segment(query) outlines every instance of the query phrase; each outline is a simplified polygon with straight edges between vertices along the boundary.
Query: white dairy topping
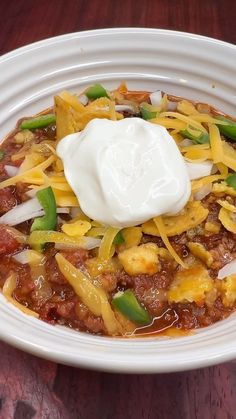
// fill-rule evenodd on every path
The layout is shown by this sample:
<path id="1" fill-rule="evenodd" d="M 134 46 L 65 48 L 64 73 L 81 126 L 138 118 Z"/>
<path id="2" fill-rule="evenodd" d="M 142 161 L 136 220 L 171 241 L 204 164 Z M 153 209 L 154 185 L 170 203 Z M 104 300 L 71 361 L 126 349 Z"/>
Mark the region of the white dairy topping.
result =
<path id="1" fill-rule="evenodd" d="M 145 121 L 140 118 L 126 118 L 119 121 L 113 121 L 105 119 L 95 119 L 88 123 L 86 127 L 82 132 L 69 135 L 62 139 L 57 147 L 57 154 L 63 160 L 65 176 L 76 196 L 84 213 L 91 218 L 107 225 L 121 228 L 136 225 L 162 214 L 175 214 L 183 208 L 189 199 L 191 187 L 189 178 L 184 160 L 173 139 L 164 127 Z"/>

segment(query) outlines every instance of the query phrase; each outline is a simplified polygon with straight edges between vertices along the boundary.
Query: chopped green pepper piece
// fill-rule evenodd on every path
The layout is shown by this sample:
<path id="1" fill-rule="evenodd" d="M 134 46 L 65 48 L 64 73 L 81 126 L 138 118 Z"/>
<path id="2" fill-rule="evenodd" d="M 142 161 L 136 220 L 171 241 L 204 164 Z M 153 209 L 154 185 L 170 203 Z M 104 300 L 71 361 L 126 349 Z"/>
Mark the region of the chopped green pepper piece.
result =
<path id="1" fill-rule="evenodd" d="M 1 160 L 5 157 L 5 153 L 6 154 L 4 150 L 0 150 L 0 160 Z"/>
<path id="2" fill-rule="evenodd" d="M 48 187 L 39 191 L 38 191 L 36 195 L 46 214 L 42 217 L 36 218 L 33 223 L 31 227 L 31 231 L 38 230 L 54 230 L 56 226 L 57 218 L 56 213 L 57 215 L 57 210 L 55 198 L 53 191 L 51 187 Z"/>
<path id="3" fill-rule="evenodd" d="M 204 144 L 209 143 L 209 134 L 207 133 L 201 133 L 197 136 L 196 136 L 191 133 L 186 129 L 181 131 L 180 130 L 180 134 L 186 138 L 187 138 L 198 144 Z"/>
<path id="4" fill-rule="evenodd" d="M 124 242 L 124 238 L 121 231 L 119 231 L 115 237 L 113 241 L 113 244 L 118 245 L 123 243 Z"/>
<path id="5" fill-rule="evenodd" d="M 151 322 L 151 318 L 149 314 L 146 309 L 143 308 L 137 300 L 134 294 L 131 290 L 127 290 L 123 292 L 119 292 L 115 294 L 112 301 L 112 305 L 131 321 L 140 325 L 145 325 L 150 323 Z"/>
<path id="6" fill-rule="evenodd" d="M 47 127 L 49 125 L 56 122 L 56 118 L 54 114 L 49 114 L 45 115 L 41 115 L 41 116 L 29 119 L 23 120 L 20 126 L 21 130 L 26 129 L 33 130 L 35 129 Z"/>
<path id="7" fill-rule="evenodd" d="M 234 174 L 232 174 L 227 177 L 226 180 L 227 185 L 231 187 L 236 190 L 236 173 Z"/>
<path id="8" fill-rule="evenodd" d="M 109 97 L 108 93 L 107 92 L 103 86 L 99 84 L 95 84 L 86 90 L 85 94 L 89 99 L 93 100 L 97 99 L 101 97 Z"/>
<path id="9" fill-rule="evenodd" d="M 140 106 L 140 110 L 142 118 L 145 120 L 148 120 L 157 117 L 157 111 L 153 109 L 153 106 L 147 103 L 142 103 Z"/>
<path id="10" fill-rule="evenodd" d="M 223 116 L 217 116 L 216 118 L 222 121 L 228 122 L 228 125 L 217 125 L 221 134 L 234 141 L 236 141 L 236 122 L 232 121 L 231 120 L 226 118 Z"/>

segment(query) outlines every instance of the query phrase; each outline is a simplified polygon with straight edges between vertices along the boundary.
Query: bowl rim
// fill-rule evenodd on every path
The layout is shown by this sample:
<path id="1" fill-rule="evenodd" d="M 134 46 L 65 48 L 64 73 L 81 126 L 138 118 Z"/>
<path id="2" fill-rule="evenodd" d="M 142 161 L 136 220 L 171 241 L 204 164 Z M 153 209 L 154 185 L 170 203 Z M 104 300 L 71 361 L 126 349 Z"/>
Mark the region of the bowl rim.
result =
<path id="1" fill-rule="evenodd" d="M 124 27 L 120 27 L 104 28 L 88 30 L 71 32 L 47 38 L 30 43 L 14 49 L 1 55 L 0 58 L 0 63 L 13 56 L 14 57 L 18 52 L 18 54 L 26 52 L 41 46 L 53 44 L 58 41 L 72 39 L 72 38 L 93 36 L 114 33 L 133 34 L 137 33 L 156 34 L 162 34 L 168 36 L 175 36 L 187 38 L 197 39 L 219 45 L 230 47 L 236 50 L 236 46 L 232 43 L 203 35 L 197 34 L 190 32 L 180 31 L 165 29 L 146 27 Z"/>
<path id="2" fill-rule="evenodd" d="M 0 336 L 2 340 L 20 349 L 43 358 L 62 363 L 75 366 L 112 372 L 139 373 L 161 373 L 166 372 L 181 371 L 208 366 L 231 360 L 236 357 L 236 348 L 231 347 L 223 353 L 218 353 L 206 359 L 201 358 L 187 362 L 183 358 L 174 368 L 172 363 L 169 367 L 165 364 L 152 366 L 144 362 L 144 357 L 141 357 L 141 365 L 137 365 L 137 360 L 130 365 L 118 358 L 113 362 L 108 356 L 107 364 L 99 358 L 91 358 L 84 353 L 74 357 L 69 353 L 64 354 L 61 350 L 56 350 L 52 353 L 45 345 L 41 345 L 14 333 L 9 333 L 0 327 Z M 205 36 L 192 33 L 162 29 L 138 27 L 118 27 L 116 28 L 109 28 L 89 30 L 78 32 L 73 32 L 40 40 L 18 48 L 5 54 L 0 57 L 0 65 L 5 62 L 15 57 L 42 47 L 53 45 L 68 40 L 114 34 L 127 34 L 134 35 L 138 33 L 146 35 L 162 35 L 169 37 L 189 38 L 201 41 L 208 44 L 212 44 L 226 48 L 229 48 L 236 52 L 236 46 L 230 43 Z M 113 343 L 111 347 L 116 346 L 116 342 L 122 341 L 118 338 L 112 338 Z M 98 340 L 103 338 L 92 336 L 91 339 L 96 345 Z M 0 305 L 4 304 L 0 298 Z M 146 343 L 150 338 L 145 338 Z M 188 341 L 188 338 L 180 338 L 185 340 Z"/>

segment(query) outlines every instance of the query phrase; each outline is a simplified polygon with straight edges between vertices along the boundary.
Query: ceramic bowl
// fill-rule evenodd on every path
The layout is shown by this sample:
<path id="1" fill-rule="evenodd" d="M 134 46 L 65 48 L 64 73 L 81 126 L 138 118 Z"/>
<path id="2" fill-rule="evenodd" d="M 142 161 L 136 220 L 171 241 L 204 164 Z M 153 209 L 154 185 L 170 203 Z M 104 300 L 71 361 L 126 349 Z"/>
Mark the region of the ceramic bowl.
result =
<path id="1" fill-rule="evenodd" d="M 160 89 L 169 93 L 212 104 L 227 113 L 235 115 L 236 101 L 236 79 L 235 75 L 236 47 L 226 43 L 192 34 L 161 30 L 133 28 L 117 28 L 74 33 L 45 40 L 16 50 L 0 57 L 0 86 L 1 96 L 0 133 L 1 139 L 12 129 L 19 118 L 36 113 L 52 104 L 53 95 L 65 89 L 76 92 L 95 82 L 100 82 L 108 88 L 116 87 L 120 81 L 125 80 L 130 88 L 155 90 Z M 19 348 L 44 358 L 71 365 L 116 372 L 154 373 L 179 371 L 212 365 L 236 358 L 236 316 L 232 315 L 228 319 L 184 337 L 174 338 L 163 338 L 128 339 L 99 337 L 57 326 L 52 326 L 23 314 L 0 297 L 0 338 L 5 341 Z"/>

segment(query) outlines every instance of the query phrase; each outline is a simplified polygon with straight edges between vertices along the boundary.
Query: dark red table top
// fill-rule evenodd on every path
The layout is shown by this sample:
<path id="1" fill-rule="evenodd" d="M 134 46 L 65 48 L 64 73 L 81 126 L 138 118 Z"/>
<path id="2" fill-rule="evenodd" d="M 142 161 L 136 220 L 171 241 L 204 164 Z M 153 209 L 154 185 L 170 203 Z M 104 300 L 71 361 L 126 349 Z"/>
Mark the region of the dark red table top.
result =
<path id="1" fill-rule="evenodd" d="M 34 357 L 0 342 L 0 419 L 47 419 L 97 419 L 222 419 L 236 419 L 236 363 L 229 363 L 209 368 L 180 373 L 155 375 L 120 375 L 88 371 L 60 365 Z M 172 29 L 206 35 L 236 44 L 236 2 L 232 0 L 60 0 L 0 0 L 0 54 L 32 42 L 65 33 L 97 28 L 135 26 Z"/>

